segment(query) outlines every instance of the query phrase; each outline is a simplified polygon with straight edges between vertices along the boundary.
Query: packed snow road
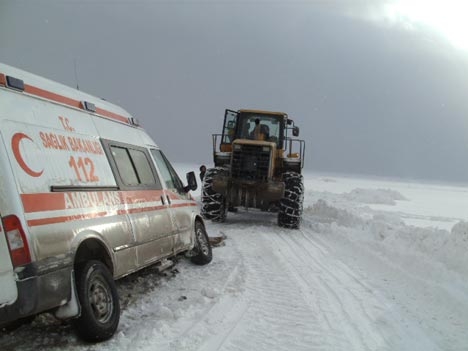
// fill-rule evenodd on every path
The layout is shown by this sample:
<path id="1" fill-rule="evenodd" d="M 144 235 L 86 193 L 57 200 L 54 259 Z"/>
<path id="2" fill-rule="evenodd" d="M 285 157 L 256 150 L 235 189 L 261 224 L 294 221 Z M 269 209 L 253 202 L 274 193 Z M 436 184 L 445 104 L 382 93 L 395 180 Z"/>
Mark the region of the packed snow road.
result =
<path id="1" fill-rule="evenodd" d="M 229 213 L 225 224 L 207 223 L 209 235 L 226 237 L 222 246 L 214 248 L 214 260 L 209 266 L 197 267 L 182 258 L 173 270 L 160 275 L 153 268 L 125 278 L 118 283 L 122 307 L 121 321 L 117 334 L 109 341 L 97 345 L 84 344 L 74 336 L 72 328 L 55 320 L 49 315 L 38 316 L 31 325 L 25 325 L 13 332 L 0 334 L 0 350 L 198 350 L 202 351 L 273 350 L 468 350 L 468 285 L 466 281 L 468 270 L 468 226 L 458 212 L 442 209 L 420 211 L 418 204 L 418 186 L 405 187 L 393 184 L 360 183 L 358 188 L 346 179 L 314 178 L 306 179 L 306 199 L 303 224 L 300 230 L 288 230 L 277 227 L 275 215 L 256 211 Z M 434 200 L 445 190 L 444 196 L 465 197 L 464 188 L 433 188 Z M 433 222 L 431 227 L 413 226 L 411 220 Z M 429 192 L 424 186 L 424 202 Z M 409 203 L 416 204 L 411 211 Z"/>

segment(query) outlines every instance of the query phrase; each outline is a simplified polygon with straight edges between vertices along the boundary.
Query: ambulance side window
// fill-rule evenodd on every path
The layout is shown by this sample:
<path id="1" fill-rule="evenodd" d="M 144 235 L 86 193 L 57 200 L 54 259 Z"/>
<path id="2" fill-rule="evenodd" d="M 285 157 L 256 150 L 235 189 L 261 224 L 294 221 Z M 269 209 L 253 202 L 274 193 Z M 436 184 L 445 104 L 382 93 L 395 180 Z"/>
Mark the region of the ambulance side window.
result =
<path id="1" fill-rule="evenodd" d="M 182 182 L 173 168 L 167 159 L 164 155 L 160 150 L 151 149 L 151 152 L 159 169 L 161 173 L 162 179 L 169 190 L 174 190 L 178 192 L 181 192 L 185 194 L 185 192 L 182 192 L 183 186 Z"/>
<path id="2" fill-rule="evenodd" d="M 112 147 L 111 150 L 119 173 L 122 180 L 124 184 L 129 185 L 138 185 L 138 178 L 135 170 L 132 164 L 129 153 L 128 154 L 127 149 L 119 147 Z"/>
<path id="3" fill-rule="evenodd" d="M 121 188 L 133 188 L 158 189 L 163 189 L 156 171 L 150 160 L 150 157 L 146 149 L 136 146 L 107 141 L 109 147 L 105 149 L 111 161 L 111 164 L 117 179 L 120 184 Z"/>
<path id="4" fill-rule="evenodd" d="M 150 164 L 147 159 L 144 152 L 137 150 L 129 149 L 129 153 L 137 171 L 139 178 L 141 184 L 155 184 L 155 178 L 152 172 Z"/>

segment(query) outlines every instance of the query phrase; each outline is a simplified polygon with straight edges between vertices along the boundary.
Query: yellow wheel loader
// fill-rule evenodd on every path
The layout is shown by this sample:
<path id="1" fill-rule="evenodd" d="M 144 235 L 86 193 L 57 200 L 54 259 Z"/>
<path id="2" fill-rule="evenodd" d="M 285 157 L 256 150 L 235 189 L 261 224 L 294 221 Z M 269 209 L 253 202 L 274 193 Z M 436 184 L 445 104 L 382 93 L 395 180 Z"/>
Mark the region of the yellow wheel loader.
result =
<path id="1" fill-rule="evenodd" d="M 238 207 L 258 209 L 264 211 L 277 212 L 278 225 L 287 228 L 299 228 L 302 214 L 304 193 L 303 177 L 301 173 L 304 164 L 305 144 L 304 140 L 295 139 L 299 134 L 299 129 L 286 113 L 255 110 L 226 110 L 222 134 L 213 134 L 213 147 L 214 167 L 207 170 L 204 176 L 202 192 L 202 215 L 207 219 L 219 222 L 223 222 L 226 218 L 227 210 L 236 211 Z"/>

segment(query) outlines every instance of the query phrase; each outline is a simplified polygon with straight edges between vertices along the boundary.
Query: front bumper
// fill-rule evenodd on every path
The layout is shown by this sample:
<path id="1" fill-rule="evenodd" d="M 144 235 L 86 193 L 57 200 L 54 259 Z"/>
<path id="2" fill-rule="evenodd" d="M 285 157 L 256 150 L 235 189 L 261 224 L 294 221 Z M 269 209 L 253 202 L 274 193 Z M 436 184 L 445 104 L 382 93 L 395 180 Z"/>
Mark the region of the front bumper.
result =
<path id="1" fill-rule="evenodd" d="M 284 195 L 284 182 L 280 181 L 259 182 L 253 181 L 245 181 L 234 179 L 230 179 L 226 177 L 218 177 L 213 180 L 213 190 L 218 193 L 223 194 L 227 202 L 231 206 L 240 206 L 265 209 L 269 207 L 270 204 L 278 202 Z"/>

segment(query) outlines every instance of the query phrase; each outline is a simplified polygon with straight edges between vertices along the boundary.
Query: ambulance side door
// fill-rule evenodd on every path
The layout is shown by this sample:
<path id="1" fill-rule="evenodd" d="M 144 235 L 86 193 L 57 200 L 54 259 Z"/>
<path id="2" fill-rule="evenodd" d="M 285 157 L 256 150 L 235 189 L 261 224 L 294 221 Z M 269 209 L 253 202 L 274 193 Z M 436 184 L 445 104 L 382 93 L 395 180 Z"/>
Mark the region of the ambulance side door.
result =
<path id="1" fill-rule="evenodd" d="M 165 197 L 168 203 L 170 212 L 175 225 L 177 225 L 177 234 L 175 238 L 176 250 L 179 250 L 184 247 L 190 246 L 191 240 L 191 234 L 193 226 L 192 222 L 194 209 L 196 208 L 196 203 L 187 192 L 185 192 L 183 184 L 172 166 L 161 150 L 151 149 L 151 153 L 156 163 L 161 176 L 161 179 L 164 185 Z"/>
<path id="2" fill-rule="evenodd" d="M 139 146 L 114 142 L 107 142 L 110 150 L 117 179 L 126 206 L 126 210 L 136 241 L 136 246 L 138 266 L 145 266 L 166 256 L 170 256 L 174 248 L 174 236 L 176 231 L 159 177 L 147 149 Z"/>

